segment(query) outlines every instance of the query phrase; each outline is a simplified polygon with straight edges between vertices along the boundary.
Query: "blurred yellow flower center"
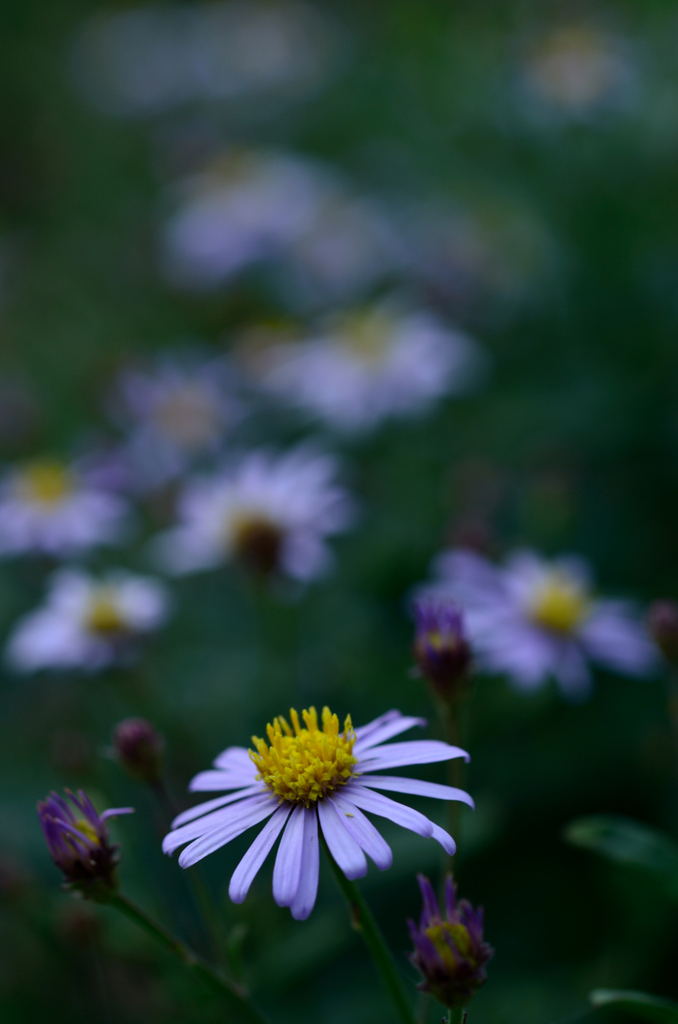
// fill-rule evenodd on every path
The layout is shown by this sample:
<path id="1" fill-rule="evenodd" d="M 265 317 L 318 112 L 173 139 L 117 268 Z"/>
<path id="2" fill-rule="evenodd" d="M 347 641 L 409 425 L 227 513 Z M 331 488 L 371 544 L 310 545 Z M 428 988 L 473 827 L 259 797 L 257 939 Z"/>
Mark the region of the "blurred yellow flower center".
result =
<path id="1" fill-rule="evenodd" d="M 341 339 L 345 347 L 354 358 L 369 365 L 375 365 L 381 363 L 388 352 L 388 341 L 393 329 L 393 320 L 389 315 L 381 310 L 373 310 L 354 314 L 344 320 L 340 333 Z"/>
<path id="2" fill-rule="evenodd" d="M 425 929 L 425 933 L 432 942 L 447 968 L 452 971 L 456 967 L 458 959 L 455 955 L 447 939 L 452 939 L 461 956 L 467 960 L 472 952 L 472 946 L 469 934 L 465 926 L 461 924 L 454 924 L 444 921 L 439 924 L 433 925 Z"/>
<path id="3" fill-rule="evenodd" d="M 33 503 L 48 506 L 58 504 L 71 494 L 75 486 L 75 480 L 71 471 L 59 461 L 46 459 L 32 462 L 20 474 L 17 485 L 19 494 L 23 500 Z"/>
<path id="4" fill-rule="evenodd" d="M 342 733 L 340 729 L 338 716 L 324 706 L 322 713 L 322 727 L 320 727 L 316 710 L 313 706 L 302 712 L 303 726 L 295 709 L 290 710 L 291 726 L 282 715 L 267 726 L 268 742 L 255 736 L 251 738 L 256 749 L 248 752 L 259 771 L 258 778 L 281 799 L 308 806 L 349 781 L 358 759 L 352 753 L 355 737 L 350 716 L 346 717 Z"/>
<path id="5" fill-rule="evenodd" d="M 105 634 L 122 632 L 126 626 L 113 594 L 108 588 L 102 588 L 100 592 L 93 597 L 86 614 L 86 625 L 93 632 Z"/>
<path id="6" fill-rule="evenodd" d="M 545 581 L 538 586 L 533 596 L 528 609 L 530 617 L 536 624 L 561 633 L 571 632 L 587 614 L 589 603 L 587 593 L 579 582 L 563 572 L 553 572 Z"/>
<path id="7" fill-rule="evenodd" d="M 267 575 L 275 570 L 278 565 L 282 540 L 282 532 L 279 526 L 263 514 L 255 511 L 242 511 L 230 517 L 228 524 L 227 539 L 237 554 L 252 568 Z"/>
<path id="8" fill-rule="evenodd" d="M 203 447 L 212 439 L 219 425 L 219 412 L 213 399 L 199 383 L 188 383 L 166 395 L 156 403 L 153 412 L 153 419 L 160 431 L 178 445 L 188 450 L 194 450 Z"/>
<path id="9" fill-rule="evenodd" d="M 100 842 L 99 837 L 94 827 L 89 822 L 84 819 L 78 819 L 73 826 L 78 832 L 83 834 L 88 839 L 93 842 L 98 844 Z M 74 837 L 65 836 L 72 846 L 75 846 L 75 842 Z"/>

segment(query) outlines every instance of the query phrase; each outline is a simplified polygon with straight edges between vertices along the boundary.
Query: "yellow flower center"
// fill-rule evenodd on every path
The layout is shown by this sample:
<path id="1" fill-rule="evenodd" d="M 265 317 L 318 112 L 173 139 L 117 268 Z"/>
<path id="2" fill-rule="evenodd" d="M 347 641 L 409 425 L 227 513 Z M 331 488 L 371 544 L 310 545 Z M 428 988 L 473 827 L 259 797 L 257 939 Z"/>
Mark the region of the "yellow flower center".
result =
<path id="1" fill-rule="evenodd" d="M 84 819 L 77 819 L 73 826 L 78 832 L 83 834 L 88 839 L 92 842 L 99 844 L 100 840 L 95 828 L 89 822 Z M 66 834 L 66 838 L 73 848 L 75 848 L 75 842 L 74 838 Z"/>
<path id="2" fill-rule="evenodd" d="M 375 366 L 383 361 L 388 351 L 388 341 L 393 329 L 393 318 L 382 310 L 369 310 L 356 313 L 346 318 L 340 332 L 341 339 L 345 347 L 353 357 L 365 364 Z"/>
<path id="3" fill-rule="evenodd" d="M 447 936 L 451 937 L 462 957 L 468 958 L 472 951 L 471 939 L 465 926 L 461 924 L 454 924 L 444 921 L 425 929 L 425 933 L 432 942 L 447 968 L 452 972 L 457 965 L 457 959 L 447 940 Z"/>
<path id="4" fill-rule="evenodd" d="M 252 568 L 266 575 L 274 571 L 278 565 L 283 536 L 279 526 L 263 514 L 253 510 L 249 512 L 243 511 L 230 516 L 227 529 L 228 540 L 239 557 Z"/>
<path id="5" fill-rule="evenodd" d="M 353 770 L 358 760 L 352 753 L 355 737 L 350 716 L 346 716 L 343 732 L 340 732 L 339 717 L 324 706 L 322 713 L 322 727 L 320 729 L 316 709 L 312 707 L 302 712 L 303 726 L 295 709 L 290 709 L 291 725 L 281 715 L 267 726 L 268 742 L 253 735 L 252 741 L 256 750 L 249 750 L 250 757 L 260 772 L 257 776 L 279 799 L 308 806 L 346 783 L 355 774 Z"/>
<path id="6" fill-rule="evenodd" d="M 122 633 L 125 629 L 125 623 L 111 589 L 102 587 L 100 591 L 94 595 L 86 612 L 86 627 L 94 633 L 105 634 Z"/>
<path id="7" fill-rule="evenodd" d="M 530 617 L 535 623 L 548 629 L 561 633 L 571 632 L 587 614 L 589 603 L 587 593 L 579 582 L 563 572 L 554 571 L 537 588 L 528 608 Z"/>
<path id="8" fill-rule="evenodd" d="M 75 487 L 75 477 L 67 467 L 57 460 L 46 459 L 33 461 L 20 474 L 17 481 L 17 490 L 21 499 L 28 502 L 45 506 L 49 506 L 58 504 L 71 494 Z"/>
<path id="9" fill-rule="evenodd" d="M 189 451 L 200 449 L 211 440 L 218 426 L 219 414 L 212 398 L 199 383 L 188 383 L 166 395 L 157 402 L 153 411 L 153 419 L 159 430 L 174 442 Z"/>

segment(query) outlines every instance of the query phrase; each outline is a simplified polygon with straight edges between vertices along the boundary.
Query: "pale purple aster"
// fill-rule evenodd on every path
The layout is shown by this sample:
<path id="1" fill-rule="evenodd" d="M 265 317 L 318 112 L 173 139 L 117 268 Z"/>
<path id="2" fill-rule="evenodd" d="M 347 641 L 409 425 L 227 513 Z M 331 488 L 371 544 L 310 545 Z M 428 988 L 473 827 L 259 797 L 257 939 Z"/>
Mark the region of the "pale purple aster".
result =
<path id="1" fill-rule="evenodd" d="M 422 896 L 423 908 L 418 927 L 411 919 L 407 923 L 415 949 L 410 959 L 424 977 L 418 988 L 431 994 L 446 1007 L 455 1008 L 466 1006 L 486 980 L 486 964 L 494 954 L 492 947 L 483 940 L 484 915 L 482 906 L 475 910 L 467 900 L 457 901 L 457 888 L 450 874 L 445 879 L 444 917 L 440 912 L 434 890 L 428 878 L 420 873 L 417 877 Z"/>
<path id="2" fill-rule="evenodd" d="M 111 415 L 128 434 L 117 458 L 125 466 L 130 485 L 138 491 L 150 491 L 178 477 L 207 457 L 213 457 L 243 415 L 242 403 L 237 399 L 234 375 L 226 359 L 218 357 L 200 359 L 197 353 L 189 352 L 182 355 L 165 354 L 149 369 L 128 368 L 120 374 L 110 400 Z"/>
<path id="3" fill-rule="evenodd" d="M 263 450 L 250 453 L 214 474 L 189 481 L 178 503 L 178 525 L 160 535 L 155 542 L 156 561 L 168 572 L 180 574 L 214 568 L 238 556 L 263 573 L 276 572 L 300 581 L 310 580 L 326 572 L 331 564 L 331 554 L 326 542 L 327 537 L 346 528 L 354 516 L 354 505 L 347 492 L 335 482 L 337 471 L 337 460 L 304 444 L 279 456 Z"/>
<path id="4" fill-rule="evenodd" d="M 453 550 L 440 556 L 435 563 L 436 582 L 421 589 L 422 594 L 446 595 L 462 607 L 469 637 L 480 670 L 507 675 L 520 690 L 532 690 L 553 676 L 566 697 L 577 699 L 587 696 L 591 685 L 590 660 L 621 674 L 644 677 L 657 670 L 657 651 L 633 603 L 623 600 L 600 599 L 594 595 L 590 569 L 580 557 L 568 556 L 549 561 L 530 551 L 519 551 L 511 555 L 503 566 L 496 566 L 481 556 L 468 550 Z"/>
<path id="5" fill-rule="evenodd" d="M 26 462 L 8 469 L 0 480 L 0 556 L 40 553 L 58 557 L 79 554 L 99 545 L 116 543 L 123 539 L 128 522 L 129 506 L 123 498 L 92 482 L 73 465 L 49 457 Z"/>
<path id="6" fill-rule="evenodd" d="M 373 429 L 387 418 L 421 414 L 445 395 L 466 390 L 477 371 L 480 350 L 470 339 L 444 324 L 428 310 L 402 310 L 396 303 L 384 302 L 343 316 L 307 338 L 274 346 L 267 354 L 258 383 L 264 391 L 297 407 L 338 431 L 359 433 Z"/>
<path id="7" fill-rule="evenodd" d="M 254 750 L 231 746 L 215 759 L 213 770 L 201 772 L 191 781 L 190 790 L 226 792 L 177 816 L 162 846 L 168 855 L 185 845 L 178 862 L 186 869 L 254 826 L 266 822 L 231 876 L 229 894 L 234 903 L 242 903 L 257 873 L 280 836 L 273 873 L 273 894 L 277 905 L 291 908 L 292 917 L 305 920 L 310 914 L 317 898 L 320 832 L 338 866 L 350 880 L 367 874 L 367 855 L 381 871 L 391 867 L 392 851 L 365 812 L 383 817 L 422 836 L 435 838 L 449 855 L 456 851 L 453 838 L 425 815 L 376 791 L 461 801 L 473 807 L 472 798 L 462 790 L 437 783 L 379 774 L 386 769 L 469 757 L 462 749 L 437 740 L 386 742 L 416 725 L 425 726 L 425 720 L 402 715 L 394 710 L 353 731 L 349 715 L 341 732 L 337 716 L 324 707 L 321 730 L 314 707 L 303 713 L 303 726 L 295 710 L 291 711 L 292 727 L 280 716 L 267 730 L 269 742 L 253 737 Z"/>
<path id="8" fill-rule="evenodd" d="M 40 822 L 50 856 L 64 876 L 64 888 L 80 892 L 82 896 L 104 903 L 117 889 L 117 865 L 119 861 L 118 847 L 111 844 L 106 822 L 110 817 L 134 812 L 132 808 L 118 808 L 106 810 L 100 816 L 83 790 L 78 791 L 77 796 L 67 789 L 65 799 L 52 790 L 44 802 L 38 802 L 37 808 Z"/>
<path id="9" fill-rule="evenodd" d="M 136 656 L 142 637 L 160 628 L 169 616 L 170 602 L 167 586 L 162 581 L 121 570 L 113 570 L 100 577 L 96 577 L 79 568 L 67 567 L 59 570 L 50 578 L 46 599 L 43 606 L 21 618 L 10 635 L 5 654 L 6 661 L 16 672 L 29 673 L 44 669 L 97 671 L 115 663 L 127 664 Z"/>

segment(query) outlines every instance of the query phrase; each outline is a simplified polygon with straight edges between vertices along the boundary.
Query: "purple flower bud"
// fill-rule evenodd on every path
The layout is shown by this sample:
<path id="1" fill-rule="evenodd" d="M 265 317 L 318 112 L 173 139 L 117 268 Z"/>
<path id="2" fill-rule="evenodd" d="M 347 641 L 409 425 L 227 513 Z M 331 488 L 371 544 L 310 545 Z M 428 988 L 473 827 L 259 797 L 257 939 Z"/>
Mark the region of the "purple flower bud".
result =
<path id="1" fill-rule="evenodd" d="M 471 650 L 465 636 L 461 611 L 450 601 L 443 598 L 427 597 L 414 602 L 416 629 L 414 648 L 414 655 L 421 672 L 442 696 L 449 698 L 457 692 L 460 685 L 467 679 L 472 657 Z"/>
<path id="2" fill-rule="evenodd" d="M 132 808 L 109 809 L 99 816 L 84 792 L 80 790 L 76 796 L 66 788 L 66 800 L 52 791 L 44 802 L 38 802 L 37 808 L 40 821 L 49 852 L 54 862 L 64 875 L 64 888 L 78 892 L 85 898 L 105 903 L 117 890 L 117 865 L 119 861 L 118 847 L 110 843 L 106 820 L 110 817 L 121 814 L 132 813 Z"/>
<path id="3" fill-rule="evenodd" d="M 415 949 L 410 959 L 424 977 L 418 988 L 431 994 L 447 1008 L 458 1008 L 466 1006 L 486 980 L 485 966 L 495 952 L 483 939 L 483 911 L 480 907 L 475 911 L 467 900 L 456 901 L 456 887 L 450 874 L 446 877 L 445 892 L 446 917 L 442 919 L 432 884 L 420 873 L 417 878 L 422 893 L 423 905 L 419 926 L 409 919 L 408 925 Z"/>
<path id="4" fill-rule="evenodd" d="M 678 602 L 670 599 L 661 599 L 651 603 L 647 616 L 647 622 L 649 631 L 655 642 L 669 662 L 678 663 Z"/>
<path id="5" fill-rule="evenodd" d="M 139 718 L 129 718 L 119 723 L 114 732 L 113 741 L 115 754 L 122 765 L 138 781 L 150 784 L 157 783 L 161 774 L 165 742 L 163 737 L 149 721 Z"/>

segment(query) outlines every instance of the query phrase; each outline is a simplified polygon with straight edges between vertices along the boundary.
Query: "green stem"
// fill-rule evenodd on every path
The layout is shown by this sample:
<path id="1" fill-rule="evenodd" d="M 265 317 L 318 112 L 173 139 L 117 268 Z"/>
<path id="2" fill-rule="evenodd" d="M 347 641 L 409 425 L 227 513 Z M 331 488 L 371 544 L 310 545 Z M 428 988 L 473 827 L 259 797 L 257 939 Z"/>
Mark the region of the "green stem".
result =
<path id="1" fill-rule="evenodd" d="M 449 1024 L 464 1024 L 466 1013 L 465 1008 L 459 1006 L 458 1008 L 450 1009 L 447 1020 Z"/>
<path id="2" fill-rule="evenodd" d="M 328 858 L 338 884 L 349 906 L 353 926 L 360 932 L 370 953 L 383 984 L 391 997 L 404 1024 L 414 1024 L 413 1009 L 406 989 L 381 931 L 372 913 L 355 883 L 347 878 L 334 860 L 325 844 Z"/>
<path id="3" fill-rule="evenodd" d="M 214 992 L 222 997 L 236 1016 L 245 1024 L 266 1024 L 266 1020 L 250 1001 L 246 992 L 243 988 L 228 981 L 215 969 L 205 962 L 192 950 L 163 926 L 154 920 L 143 910 L 125 896 L 118 893 L 110 901 L 110 905 L 117 909 L 181 960 L 187 968 L 204 981 Z"/>
<path id="4" fill-rule="evenodd" d="M 438 714 L 441 721 L 445 741 L 451 745 L 463 748 L 463 741 L 465 709 L 465 695 L 461 694 L 455 700 L 437 701 Z M 465 764 L 463 758 L 456 758 L 447 762 L 447 784 L 456 788 L 464 788 Z M 447 822 L 448 830 L 459 846 L 460 834 L 460 815 L 463 804 L 459 801 L 449 801 L 447 807 Z M 453 861 L 451 857 L 448 864 L 451 868 Z"/>

